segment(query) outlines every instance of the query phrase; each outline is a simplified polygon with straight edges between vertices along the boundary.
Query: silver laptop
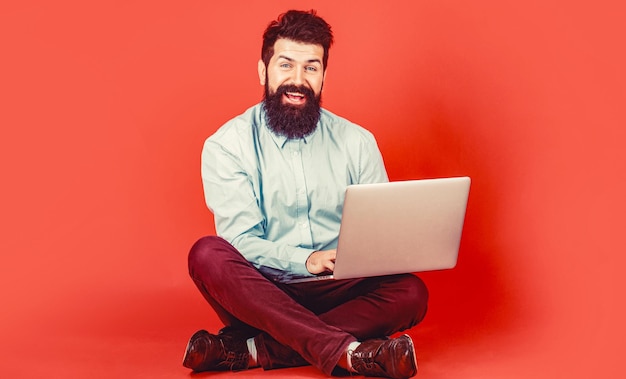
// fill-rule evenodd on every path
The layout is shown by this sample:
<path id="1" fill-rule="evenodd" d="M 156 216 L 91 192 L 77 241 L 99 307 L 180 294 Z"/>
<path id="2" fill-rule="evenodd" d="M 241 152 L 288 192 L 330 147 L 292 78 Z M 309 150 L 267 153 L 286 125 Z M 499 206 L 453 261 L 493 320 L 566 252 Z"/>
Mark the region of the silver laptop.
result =
<path id="1" fill-rule="evenodd" d="M 471 181 L 469 177 L 449 178 L 414 180 L 372 184 L 359 184 L 349 186 L 346 191 L 337 249 L 334 273 L 330 275 L 281 278 L 279 282 L 294 283 L 313 280 L 344 279 L 448 269 L 456 266 Z"/>

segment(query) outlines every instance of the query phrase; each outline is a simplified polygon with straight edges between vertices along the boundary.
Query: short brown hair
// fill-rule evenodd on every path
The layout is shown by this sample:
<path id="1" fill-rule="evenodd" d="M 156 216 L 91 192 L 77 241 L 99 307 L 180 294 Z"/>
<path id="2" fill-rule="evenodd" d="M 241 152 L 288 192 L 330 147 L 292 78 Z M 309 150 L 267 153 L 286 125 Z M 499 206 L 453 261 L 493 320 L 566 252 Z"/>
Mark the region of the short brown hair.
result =
<path id="1" fill-rule="evenodd" d="M 263 35 L 263 42 L 261 54 L 261 58 L 267 67 L 271 58 L 274 54 L 274 45 L 277 39 L 282 38 L 288 39 L 297 42 L 321 45 L 324 49 L 323 66 L 324 71 L 327 66 L 329 49 L 333 42 L 333 36 L 331 28 L 329 24 L 316 14 L 315 10 L 306 11 L 290 10 L 278 16 L 277 20 L 270 22 Z"/>

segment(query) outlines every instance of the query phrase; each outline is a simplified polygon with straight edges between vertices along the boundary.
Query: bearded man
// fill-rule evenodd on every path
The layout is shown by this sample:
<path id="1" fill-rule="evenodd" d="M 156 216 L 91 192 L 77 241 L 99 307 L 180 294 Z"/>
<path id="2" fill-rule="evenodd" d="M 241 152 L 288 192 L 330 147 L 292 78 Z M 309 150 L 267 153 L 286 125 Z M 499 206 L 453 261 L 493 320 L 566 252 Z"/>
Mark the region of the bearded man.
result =
<path id="1" fill-rule="evenodd" d="M 389 337 L 420 322 L 426 313 L 428 293 L 423 281 L 412 274 L 368 278 L 288 284 L 282 281 L 285 274 L 316 275 L 333 271 L 345 189 L 350 184 L 384 182 L 388 180 L 382 157 L 374 137 L 369 131 L 320 107 L 322 90 L 333 36 L 330 26 L 313 11 L 305 12 L 292 10 L 281 15 L 265 29 L 258 72 L 261 85 L 265 86 L 264 100 L 228 122 L 206 140 L 202 153 L 202 177 L 207 206 L 214 213 L 217 236 L 207 236 L 196 242 L 189 253 L 189 274 L 225 326 L 216 335 L 201 329 L 189 339 L 182 365 L 195 371 L 242 370 L 258 367 L 269 369 L 312 364 L 327 375 L 345 373 L 406 379 L 417 374 L 417 364 L 413 343 L 409 336 Z"/>

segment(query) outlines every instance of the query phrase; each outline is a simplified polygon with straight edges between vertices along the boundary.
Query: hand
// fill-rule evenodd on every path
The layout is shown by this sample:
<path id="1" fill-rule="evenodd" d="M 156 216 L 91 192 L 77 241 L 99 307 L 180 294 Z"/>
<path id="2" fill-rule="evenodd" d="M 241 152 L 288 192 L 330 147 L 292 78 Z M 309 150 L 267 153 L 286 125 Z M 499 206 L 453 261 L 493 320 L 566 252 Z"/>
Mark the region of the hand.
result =
<path id="1" fill-rule="evenodd" d="M 319 274 L 328 272 L 331 273 L 334 271 L 335 260 L 336 256 L 336 251 L 334 248 L 333 250 L 317 251 L 313 252 L 308 258 L 306 262 L 306 267 L 308 271 L 312 274 Z"/>

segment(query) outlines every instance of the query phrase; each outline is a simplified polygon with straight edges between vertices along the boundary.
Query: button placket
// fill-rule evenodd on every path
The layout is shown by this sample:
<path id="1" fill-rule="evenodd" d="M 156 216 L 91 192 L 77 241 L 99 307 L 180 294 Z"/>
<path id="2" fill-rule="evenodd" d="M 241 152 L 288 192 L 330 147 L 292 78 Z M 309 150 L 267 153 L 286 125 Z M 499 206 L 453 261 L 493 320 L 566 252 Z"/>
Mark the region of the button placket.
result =
<path id="1" fill-rule="evenodd" d="M 302 161 L 302 154 L 300 150 L 301 141 L 295 142 L 296 143 L 291 144 L 292 165 L 294 169 L 297 210 L 297 218 L 296 223 L 299 227 L 300 231 L 301 240 L 304 245 L 312 245 L 312 238 L 310 228 L 310 223 L 308 214 L 309 204 L 309 200 L 307 196 L 306 181 L 303 162 Z"/>

